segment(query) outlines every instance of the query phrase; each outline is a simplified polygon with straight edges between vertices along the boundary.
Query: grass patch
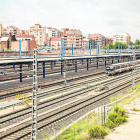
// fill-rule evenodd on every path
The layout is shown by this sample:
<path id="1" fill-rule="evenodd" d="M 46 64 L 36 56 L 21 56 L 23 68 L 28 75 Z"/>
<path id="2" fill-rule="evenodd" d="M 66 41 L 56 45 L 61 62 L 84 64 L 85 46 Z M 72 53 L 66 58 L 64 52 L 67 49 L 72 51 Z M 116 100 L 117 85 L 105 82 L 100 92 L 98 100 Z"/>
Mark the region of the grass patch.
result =
<path id="1" fill-rule="evenodd" d="M 130 110 L 132 111 L 140 111 L 139 109 L 134 108 L 132 109 Z"/>
<path id="2" fill-rule="evenodd" d="M 116 101 L 116 98 L 114 97 L 110 97 L 110 102 L 112 102 Z"/>
<path id="3" fill-rule="evenodd" d="M 85 140 L 100 139 L 105 138 L 103 137 L 109 133 L 107 132 L 111 132 L 112 131 L 111 129 L 127 121 L 128 115 L 125 115 L 125 111 L 124 109 L 117 106 L 114 106 L 114 107 L 110 113 L 108 114 L 107 121 L 104 126 L 97 125 L 98 123 L 97 114 L 95 113 L 90 114 L 88 117 L 89 125 L 88 124 L 89 128 L 87 132 L 87 118 L 84 119 L 74 124 L 74 137 L 73 134 L 73 125 L 62 133 L 62 134 L 57 137 L 56 140 Z M 101 117 L 99 117 L 99 121 L 101 121 Z"/>

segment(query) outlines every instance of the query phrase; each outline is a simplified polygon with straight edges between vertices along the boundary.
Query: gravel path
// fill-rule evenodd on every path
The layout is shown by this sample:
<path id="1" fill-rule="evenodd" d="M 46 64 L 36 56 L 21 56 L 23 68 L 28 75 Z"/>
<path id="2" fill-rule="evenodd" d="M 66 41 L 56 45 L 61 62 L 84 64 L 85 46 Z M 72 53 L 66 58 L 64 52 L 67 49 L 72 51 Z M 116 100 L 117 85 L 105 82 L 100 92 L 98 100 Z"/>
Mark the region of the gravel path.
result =
<path id="1" fill-rule="evenodd" d="M 140 111 L 131 111 L 131 109 L 136 108 L 138 110 L 140 110 L 140 98 L 136 98 L 135 100 L 131 102 L 132 103 L 128 105 L 128 104 L 123 106 L 123 107 L 126 111 L 127 113 L 128 111 L 129 119 L 128 117 L 128 122 L 124 123 L 126 124 L 121 125 L 118 127 L 116 127 L 114 131 L 105 137 L 105 140 L 140 140 Z"/>

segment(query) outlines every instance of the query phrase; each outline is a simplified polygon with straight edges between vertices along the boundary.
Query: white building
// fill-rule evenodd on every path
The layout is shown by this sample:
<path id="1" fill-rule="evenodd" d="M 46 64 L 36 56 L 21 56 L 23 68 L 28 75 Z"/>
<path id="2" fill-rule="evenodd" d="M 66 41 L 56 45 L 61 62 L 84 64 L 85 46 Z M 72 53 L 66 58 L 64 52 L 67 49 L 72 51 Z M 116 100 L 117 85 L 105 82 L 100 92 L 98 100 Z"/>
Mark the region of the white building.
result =
<path id="1" fill-rule="evenodd" d="M 87 38 L 83 38 L 82 43 L 83 47 L 81 47 L 85 50 L 88 50 L 89 48 L 89 39 Z"/>
<path id="2" fill-rule="evenodd" d="M 128 44 L 131 40 L 131 36 L 127 33 L 121 33 L 117 35 L 114 35 L 113 38 L 113 44 L 115 44 L 115 42 L 119 42 Z"/>
<path id="3" fill-rule="evenodd" d="M 46 33 L 48 34 L 48 38 L 55 37 L 60 37 L 60 31 L 58 29 L 50 27 L 46 27 Z"/>

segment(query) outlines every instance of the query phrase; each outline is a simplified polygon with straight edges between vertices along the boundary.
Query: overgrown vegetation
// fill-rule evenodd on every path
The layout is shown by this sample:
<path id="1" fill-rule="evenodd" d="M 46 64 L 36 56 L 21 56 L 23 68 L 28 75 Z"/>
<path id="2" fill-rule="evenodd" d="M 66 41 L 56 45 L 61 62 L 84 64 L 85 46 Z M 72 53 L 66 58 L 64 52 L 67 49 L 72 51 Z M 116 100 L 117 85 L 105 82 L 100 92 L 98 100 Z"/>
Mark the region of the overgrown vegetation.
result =
<path id="1" fill-rule="evenodd" d="M 113 110 L 110 114 L 109 112 L 107 123 L 105 125 L 111 129 L 127 121 L 128 116 L 124 114 L 125 112 L 125 110 L 124 109 L 117 106 L 116 105 L 113 109 Z"/>
<path id="2" fill-rule="evenodd" d="M 87 132 L 87 118 L 84 119 L 80 121 L 75 124 L 74 125 L 74 138 L 73 135 L 73 126 L 72 126 L 65 131 L 59 136 L 58 136 L 56 140 L 92 140 L 96 138 L 99 139 L 103 138 L 106 134 L 113 131 L 113 128 L 121 124 L 122 124 L 127 121 L 127 119 L 129 116 L 125 114 L 125 110 L 120 107 L 125 104 L 129 104 L 130 102 L 134 100 L 134 98 L 140 97 L 140 88 L 135 92 L 138 94 L 134 95 L 130 95 L 130 97 L 128 98 L 123 99 L 123 100 L 116 104 L 115 105 L 111 112 L 108 114 L 106 122 L 104 126 L 99 126 L 98 124 L 100 123 L 101 117 L 99 117 L 99 123 L 97 117 L 97 113 L 93 113 L 88 116 L 89 120 L 88 124 L 89 128 Z M 114 97 L 110 97 L 110 102 L 116 101 L 117 100 L 123 97 L 125 95 L 120 94 Z M 134 91 L 140 84 L 138 84 L 132 89 L 131 89 L 127 92 L 127 96 L 128 95 Z M 140 111 L 140 110 L 133 108 L 132 111 Z"/>
<path id="3" fill-rule="evenodd" d="M 97 115 L 98 114 L 94 113 L 89 116 L 89 128 L 87 132 L 87 123 L 86 119 L 85 119 L 74 124 L 74 137 L 73 134 L 73 126 L 69 128 L 65 131 L 58 137 L 57 136 L 57 140 L 64 140 L 62 139 L 69 140 L 85 140 L 100 139 L 104 138 L 104 136 L 108 134 L 111 130 L 113 128 L 127 121 L 128 115 L 125 115 L 125 111 L 124 109 L 117 106 L 115 106 L 112 111 L 108 114 L 107 121 L 103 126 L 98 125 L 97 116 Z M 99 120 L 101 119 L 100 117 Z"/>

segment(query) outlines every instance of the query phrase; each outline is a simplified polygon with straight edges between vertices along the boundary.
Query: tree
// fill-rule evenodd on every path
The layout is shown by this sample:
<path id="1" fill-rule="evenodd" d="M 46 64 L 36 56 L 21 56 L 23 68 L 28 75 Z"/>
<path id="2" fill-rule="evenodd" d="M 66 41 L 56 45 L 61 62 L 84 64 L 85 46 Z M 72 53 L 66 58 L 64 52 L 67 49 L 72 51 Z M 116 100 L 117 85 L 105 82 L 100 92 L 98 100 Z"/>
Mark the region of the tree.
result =
<path id="1" fill-rule="evenodd" d="M 134 48 L 138 49 L 140 45 L 140 40 L 138 38 L 135 42 L 134 44 L 133 42 Z"/>
<path id="2" fill-rule="evenodd" d="M 114 47 L 115 45 L 117 49 L 118 47 L 118 43 L 119 45 L 120 50 L 122 45 L 122 49 L 126 49 L 127 48 L 127 44 L 126 43 L 116 42 L 115 43 Z"/>
<path id="3" fill-rule="evenodd" d="M 135 45 L 140 45 L 140 40 L 137 39 L 134 44 Z"/>
<path id="4" fill-rule="evenodd" d="M 107 50 L 108 49 L 108 45 L 109 45 L 109 49 L 115 49 L 114 45 L 112 43 L 108 43 L 106 46 L 102 46 L 102 49 L 106 49 Z"/>
<path id="5" fill-rule="evenodd" d="M 128 44 L 129 45 L 133 45 L 134 44 L 131 40 Z"/>
<path id="6" fill-rule="evenodd" d="M 102 49 L 107 49 L 106 46 L 102 46 Z"/>

